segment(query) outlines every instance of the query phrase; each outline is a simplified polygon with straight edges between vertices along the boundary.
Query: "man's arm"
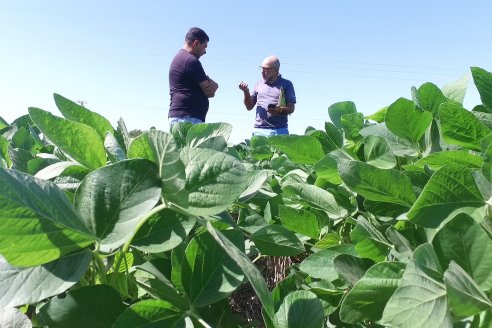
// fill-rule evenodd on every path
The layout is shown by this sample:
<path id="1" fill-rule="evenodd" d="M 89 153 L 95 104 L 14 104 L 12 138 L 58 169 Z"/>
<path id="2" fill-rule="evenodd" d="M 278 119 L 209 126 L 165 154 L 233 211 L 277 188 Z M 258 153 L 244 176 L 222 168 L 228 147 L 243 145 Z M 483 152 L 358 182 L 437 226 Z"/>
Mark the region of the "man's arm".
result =
<path id="1" fill-rule="evenodd" d="M 243 101 L 246 108 L 249 112 L 254 107 L 255 103 L 251 98 L 251 97 L 248 86 L 246 83 L 242 82 L 239 85 L 239 89 L 241 89 L 242 90 L 244 95 L 244 99 Z"/>
<path id="2" fill-rule="evenodd" d="M 214 81 L 212 79 L 208 78 L 208 79 L 200 83 L 199 84 L 199 85 L 204 93 L 208 98 L 210 98 L 214 97 L 216 92 L 218 88 L 218 84 Z"/>

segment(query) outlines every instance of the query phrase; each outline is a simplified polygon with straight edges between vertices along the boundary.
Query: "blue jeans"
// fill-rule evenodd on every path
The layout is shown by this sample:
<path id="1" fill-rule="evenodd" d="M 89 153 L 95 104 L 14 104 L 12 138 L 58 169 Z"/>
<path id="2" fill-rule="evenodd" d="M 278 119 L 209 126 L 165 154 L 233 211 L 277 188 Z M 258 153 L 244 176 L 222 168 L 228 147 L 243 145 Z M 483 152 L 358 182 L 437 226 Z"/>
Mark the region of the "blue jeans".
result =
<path id="1" fill-rule="evenodd" d="M 260 128 L 254 127 L 252 135 L 255 136 L 264 136 L 266 137 L 278 135 L 288 135 L 289 133 L 288 128 Z"/>
<path id="2" fill-rule="evenodd" d="M 203 121 L 199 119 L 187 116 L 188 117 L 169 117 L 168 120 L 170 127 L 177 123 L 187 122 L 191 122 L 193 124 L 203 123 Z"/>

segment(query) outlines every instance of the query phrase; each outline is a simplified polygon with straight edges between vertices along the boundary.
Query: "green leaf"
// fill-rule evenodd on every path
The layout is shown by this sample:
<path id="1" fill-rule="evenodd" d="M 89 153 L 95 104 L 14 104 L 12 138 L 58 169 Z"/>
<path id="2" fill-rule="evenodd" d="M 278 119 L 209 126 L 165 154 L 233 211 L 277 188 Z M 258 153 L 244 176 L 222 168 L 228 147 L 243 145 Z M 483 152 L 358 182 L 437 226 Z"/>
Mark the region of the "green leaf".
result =
<path id="1" fill-rule="evenodd" d="M 302 204 L 306 204 L 315 208 L 326 212 L 329 217 L 334 220 L 343 218 L 348 215 L 347 209 L 339 205 L 333 195 L 329 192 L 319 187 L 305 183 L 291 183 L 283 187 L 283 191 L 284 197 L 289 197 Z"/>
<path id="2" fill-rule="evenodd" d="M 389 130 L 385 124 L 376 124 L 365 127 L 358 132 L 364 137 L 371 135 L 381 137 L 387 140 L 394 155 L 402 157 L 417 157 L 419 152 L 416 148 L 416 145 L 412 145 L 410 141 L 398 136 Z"/>
<path id="3" fill-rule="evenodd" d="M 313 278 L 317 278 L 326 280 L 333 281 L 339 278 L 333 262 L 335 257 L 341 254 L 347 254 L 357 256 L 354 245 L 348 244 L 344 244 L 331 247 L 321 250 L 309 256 L 301 262 L 300 266 L 300 270 L 308 274 Z"/>
<path id="4" fill-rule="evenodd" d="M 204 216 L 217 214 L 227 209 L 232 203 L 236 201 L 246 188 L 249 180 L 248 172 L 241 162 L 235 158 L 227 154 L 210 149 L 190 148 L 184 148 L 181 152 L 181 159 L 185 165 L 186 175 L 186 189 L 189 194 L 189 205 L 186 209 L 190 214 Z"/>
<path id="5" fill-rule="evenodd" d="M 443 283 L 435 278 L 427 274 L 423 267 L 422 259 L 417 259 L 421 250 L 425 253 L 433 248 L 428 244 L 418 246 L 414 254 L 414 259 L 408 263 L 402 277 L 401 285 L 390 298 L 385 307 L 381 321 L 382 324 L 392 326 L 404 328 L 421 328 L 425 327 L 434 328 L 436 327 L 449 328 L 453 327 L 453 319 L 450 313 L 445 287 Z M 432 265 L 436 265 L 437 257 L 434 252 L 433 258 L 424 258 Z"/>
<path id="6" fill-rule="evenodd" d="M 232 125 L 228 123 L 202 123 L 193 125 L 188 131 L 186 137 L 186 144 L 191 147 L 197 147 L 205 142 L 210 139 L 217 137 L 223 137 L 226 142 L 229 138 L 232 131 Z"/>
<path id="7" fill-rule="evenodd" d="M 451 83 L 445 85 L 442 89 L 442 91 L 445 97 L 449 99 L 457 102 L 461 104 L 463 104 L 464 98 L 468 87 L 469 81 L 469 77 L 466 73 L 458 80 Z"/>
<path id="8" fill-rule="evenodd" d="M 405 268 L 405 264 L 400 262 L 382 262 L 376 264 L 369 268 L 365 274 L 346 295 L 341 304 L 340 309 L 340 319 L 346 323 L 357 323 L 365 321 L 375 322 L 381 319 L 385 305 L 400 284 L 403 273 Z"/>
<path id="9" fill-rule="evenodd" d="M 301 290 L 300 291 L 296 291 L 286 296 L 274 318 L 274 324 L 276 328 L 292 328 L 296 327 L 309 328 L 321 328 L 324 324 L 324 316 L 322 304 L 315 294 L 309 291 Z"/>
<path id="10" fill-rule="evenodd" d="M 166 201 L 170 201 L 182 207 L 188 207 L 188 195 L 185 189 L 186 180 L 185 171 L 185 167 L 183 163 L 180 159 L 180 151 L 172 135 L 158 130 L 151 130 L 144 133 L 132 141 L 129 147 L 128 154 L 128 158 L 142 158 L 147 159 L 155 163 L 159 169 L 159 175 L 162 181 L 162 195 Z"/>
<path id="11" fill-rule="evenodd" d="M 29 107 L 29 114 L 32 120 L 41 131 L 57 146 L 76 161 L 90 169 L 96 169 L 106 165 L 106 153 L 102 139 L 93 128 L 84 124 L 57 117 L 46 111 L 37 108 Z"/>
<path id="12" fill-rule="evenodd" d="M 256 266 L 246 255 L 245 253 L 240 250 L 228 239 L 219 231 L 214 228 L 209 221 L 200 220 L 200 222 L 209 232 L 212 236 L 234 261 L 239 265 L 251 284 L 263 306 L 263 310 L 262 313 L 266 321 L 272 321 L 274 314 L 274 309 L 273 300 L 266 283 L 261 273 Z"/>
<path id="13" fill-rule="evenodd" d="M 352 240 L 355 244 L 355 248 L 360 257 L 372 259 L 376 262 L 383 261 L 387 256 L 391 246 L 382 233 L 378 231 L 376 227 L 374 226 L 362 216 L 357 217 L 357 226 L 351 231 L 350 236 Z"/>
<path id="14" fill-rule="evenodd" d="M 349 160 L 353 160 L 350 156 L 343 151 L 339 150 L 335 150 L 318 161 L 313 167 L 313 168 L 317 175 L 318 179 L 323 179 L 333 184 L 339 185 L 343 182 L 338 172 L 337 159 L 340 158 Z"/>
<path id="15" fill-rule="evenodd" d="M 387 110 L 388 107 L 383 107 L 375 113 L 364 117 L 366 120 L 370 120 L 374 121 L 378 123 L 383 123 L 385 119 L 385 117 Z"/>
<path id="16" fill-rule="evenodd" d="M 416 144 L 422 137 L 428 128 L 429 128 L 432 121 L 432 114 L 429 112 L 424 112 L 417 109 L 415 103 L 409 100 L 402 98 L 400 98 L 389 106 L 385 118 L 387 128 L 395 134 L 409 141 L 413 144 Z"/>
<path id="17" fill-rule="evenodd" d="M 278 256 L 295 256 L 305 251 L 304 245 L 295 234 L 295 233 L 279 225 L 268 225 L 255 232 L 251 237 L 251 239 L 254 243 L 256 247 L 263 255 Z"/>
<path id="18" fill-rule="evenodd" d="M 54 100 L 59 110 L 65 118 L 69 120 L 87 125 L 95 129 L 99 135 L 103 141 L 107 132 L 114 134 L 114 129 L 108 120 L 99 114 L 91 111 L 84 107 L 54 92 Z"/>
<path id="19" fill-rule="evenodd" d="M 361 113 L 352 113 L 348 114 L 341 115 L 341 122 L 343 126 L 343 129 L 345 133 L 345 138 L 349 140 L 357 141 L 357 140 L 361 139 L 359 132 L 364 126 L 364 115 Z"/>
<path id="20" fill-rule="evenodd" d="M 26 268 L 17 268 L 10 265 L 0 255 L 0 289 L 2 292 L 0 295 L 0 309 L 15 307 L 26 304 L 33 304 L 40 302 L 46 298 L 59 294 L 68 289 L 81 279 L 88 269 L 91 259 L 91 252 L 87 250 L 65 256 L 54 261 L 38 266 Z"/>
<path id="21" fill-rule="evenodd" d="M 319 140 L 314 137 L 306 135 L 282 135 L 270 137 L 268 140 L 269 144 L 282 152 L 293 162 L 301 164 L 313 164 L 325 156 L 324 150 Z"/>
<path id="22" fill-rule="evenodd" d="M 108 132 L 105 136 L 104 141 L 104 146 L 107 151 L 109 157 L 112 162 L 116 162 L 122 160 L 127 159 L 127 155 L 126 152 L 119 143 L 118 139 L 112 134 Z"/>
<path id="23" fill-rule="evenodd" d="M 287 206 L 279 205 L 279 215 L 283 226 L 288 229 L 297 233 L 299 233 L 314 239 L 319 239 L 320 231 L 318 224 L 318 220 L 315 214 L 306 210 L 301 209 L 297 209 Z"/>
<path id="24" fill-rule="evenodd" d="M 186 327 L 185 318 L 187 318 L 187 314 L 178 310 L 168 303 L 168 302 L 160 300 L 144 300 L 133 304 L 122 313 L 113 324 L 112 328 L 147 328 L 170 327 L 168 328 L 177 327 Z"/>
<path id="25" fill-rule="evenodd" d="M 414 101 L 418 104 L 419 107 L 431 113 L 435 119 L 438 115 L 438 110 L 441 103 L 448 101 L 441 90 L 435 85 L 433 83 L 427 82 L 417 89 L 419 90 L 413 90 Z"/>
<path id="26" fill-rule="evenodd" d="M 472 218 L 465 214 L 459 214 L 446 224 L 437 234 L 433 240 L 433 245 L 444 268 L 451 261 L 455 262 L 469 274 L 484 290 L 488 290 L 492 289 L 492 258 L 488 255 L 492 253 L 492 241 L 485 231 Z"/>
<path id="27" fill-rule="evenodd" d="M 416 198 L 415 194 L 413 190 L 411 180 L 399 171 L 392 169 L 380 169 L 365 163 L 357 161 L 352 161 L 340 160 L 338 164 L 339 172 L 342 179 L 349 189 L 359 194 L 365 198 L 371 200 L 399 204 L 404 206 L 411 207 Z"/>
<path id="28" fill-rule="evenodd" d="M 330 145 L 332 145 L 333 149 L 338 149 L 343 147 L 343 135 L 341 131 L 334 124 L 330 122 L 325 122 L 325 131 L 330 141 Z"/>
<path id="29" fill-rule="evenodd" d="M 369 135 L 365 138 L 364 143 L 364 156 L 366 163 L 367 163 L 379 168 L 386 169 L 394 168 L 396 165 L 396 159 L 393 154 L 390 146 L 386 139 L 376 136 Z"/>
<path id="30" fill-rule="evenodd" d="M 355 113 L 357 112 L 355 104 L 351 101 L 344 101 L 342 102 L 338 102 L 333 104 L 329 106 L 328 111 L 329 116 L 332 123 L 339 129 L 343 129 L 343 125 L 341 119 L 342 115 L 348 114 Z"/>
<path id="31" fill-rule="evenodd" d="M 425 157 L 417 161 L 410 165 L 402 166 L 407 170 L 416 168 L 423 171 L 425 166 L 427 166 L 434 171 L 438 170 L 445 165 L 452 164 L 459 164 L 465 166 L 469 168 L 481 168 L 484 162 L 484 160 L 479 156 L 463 150 L 451 150 L 447 151 L 443 151 L 432 153 Z"/>
<path id="32" fill-rule="evenodd" d="M 39 311 L 40 319 L 51 328 L 64 328 L 68 327 L 75 328 L 110 328 L 118 316 L 122 313 L 125 308 L 120 296 L 114 289 L 106 285 L 97 285 L 84 287 L 68 292 L 64 298 L 54 298 L 41 307 Z"/>
<path id="33" fill-rule="evenodd" d="M 461 146 L 467 149 L 481 151 L 480 142 L 491 132 L 479 119 L 460 105 L 455 103 L 448 102 L 441 104 L 439 111 L 439 115 L 441 127 L 441 132 L 444 139 L 447 143 Z"/>
<path id="34" fill-rule="evenodd" d="M 471 71 L 474 82 L 480 96 L 482 103 L 490 109 L 492 109 L 492 73 L 489 72 L 481 68 L 477 67 L 471 67 Z"/>
<path id="35" fill-rule="evenodd" d="M 226 251 L 219 245 L 209 233 L 203 233 L 193 238 L 188 245 L 185 252 L 185 257 L 183 260 L 181 275 L 181 281 L 191 303 L 195 306 L 200 307 L 212 304 L 229 296 L 242 283 L 243 275 L 240 268 L 236 262 L 228 256 Z M 235 245 L 244 245 L 243 237 L 240 231 L 236 230 L 226 230 L 221 233 L 228 238 Z"/>
<path id="36" fill-rule="evenodd" d="M 169 251 L 183 242 L 195 224 L 195 220 L 193 218 L 182 215 L 174 211 L 168 209 L 164 209 L 145 222 L 145 223 L 138 231 L 132 241 L 131 245 L 144 252 L 151 253 L 156 253 Z"/>
<path id="37" fill-rule="evenodd" d="M 492 311 L 492 303 L 484 292 L 480 288 L 474 280 L 455 262 L 451 261 L 450 265 L 444 274 L 444 280 L 451 306 L 451 309 L 454 314 L 459 317 L 464 318 L 475 315 L 485 310 Z"/>
<path id="38" fill-rule="evenodd" d="M 9 308 L 4 310 L 0 310 L 0 327 L 17 328 L 32 328 L 32 324 L 28 317 L 17 308 Z"/>
<path id="39" fill-rule="evenodd" d="M 95 239 L 76 212 L 66 195 L 52 182 L 38 179 L 26 174 L 11 170 L 0 168 L 0 226 L 0 252 L 10 264 L 21 267 L 34 266 L 52 261 L 62 256 L 81 249 L 93 243 Z"/>
<path id="40" fill-rule="evenodd" d="M 408 213 L 408 219 L 419 225 L 426 227 L 435 228 L 448 218 L 462 212 L 472 215 L 478 209 L 484 205 L 484 201 L 476 184 L 470 169 L 460 165 L 454 164 L 444 166 L 433 174 L 416 201 Z"/>
<path id="41" fill-rule="evenodd" d="M 133 235 L 136 227 L 144 216 L 156 205 L 160 198 L 161 185 L 156 166 L 150 161 L 143 159 L 132 159 L 118 162 L 95 171 L 87 175 L 75 194 L 75 207 L 87 225 L 101 241 L 101 251 L 110 252 L 122 245 Z"/>

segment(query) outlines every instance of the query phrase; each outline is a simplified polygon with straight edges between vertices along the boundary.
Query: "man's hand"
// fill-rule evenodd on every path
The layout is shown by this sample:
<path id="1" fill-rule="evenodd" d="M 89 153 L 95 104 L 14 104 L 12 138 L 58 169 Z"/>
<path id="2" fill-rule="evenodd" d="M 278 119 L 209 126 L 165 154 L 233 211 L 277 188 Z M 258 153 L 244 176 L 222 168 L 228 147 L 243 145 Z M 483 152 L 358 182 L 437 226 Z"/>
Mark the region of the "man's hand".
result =
<path id="1" fill-rule="evenodd" d="M 203 81 L 204 82 L 200 83 L 200 86 L 207 97 L 210 98 L 214 97 L 215 94 L 218 88 L 218 84 L 216 82 L 209 78 L 210 79 Z"/>
<path id="2" fill-rule="evenodd" d="M 267 109 L 267 112 L 272 114 L 273 115 L 280 115 L 284 114 L 284 113 L 283 109 L 286 107 L 282 107 L 278 105 L 276 106 L 271 106 L 269 105 Z"/>
<path id="3" fill-rule="evenodd" d="M 249 91 L 248 84 L 242 81 L 241 81 L 239 85 L 239 90 L 240 88 L 243 92 L 248 94 L 249 96 Z"/>

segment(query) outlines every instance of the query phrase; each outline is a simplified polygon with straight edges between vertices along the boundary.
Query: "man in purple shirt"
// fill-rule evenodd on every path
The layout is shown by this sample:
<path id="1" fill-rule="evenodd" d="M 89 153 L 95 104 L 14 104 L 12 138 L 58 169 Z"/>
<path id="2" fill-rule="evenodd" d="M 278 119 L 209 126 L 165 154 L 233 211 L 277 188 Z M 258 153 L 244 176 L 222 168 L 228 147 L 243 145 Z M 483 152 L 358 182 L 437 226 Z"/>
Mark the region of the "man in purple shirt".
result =
<path id="1" fill-rule="evenodd" d="M 209 37 L 202 29 L 193 26 L 186 35 L 184 46 L 175 56 L 170 66 L 169 73 L 170 101 L 170 107 L 168 116 L 170 128 L 176 123 L 183 122 L 200 123 L 204 122 L 209 108 L 209 102 L 208 98 L 214 97 L 215 93 L 218 88 L 218 84 L 206 75 L 199 59 L 202 55 L 206 54 L 206 49 L 208 45 Z"/>
<path id="2" fill-rule="evenodd" d="M 256 114 L 253 135 L 271 136 L 276 135 L 289 134 L 288 127 L 288 115 L 293 113 L 295 109 L 296 98 L 294 88 L 292 82 L 282 77 L 279 73 L 280 64 L 279 59 L 275 56 L 268 56 L 263 61 L 261 67 L 263 79 L 257 82 L 251 95 L 247 84 L 243 82 L 239 83 L 239 88 L 244 92 L 244 105 L 249 112 L 256 104 Z"/>

